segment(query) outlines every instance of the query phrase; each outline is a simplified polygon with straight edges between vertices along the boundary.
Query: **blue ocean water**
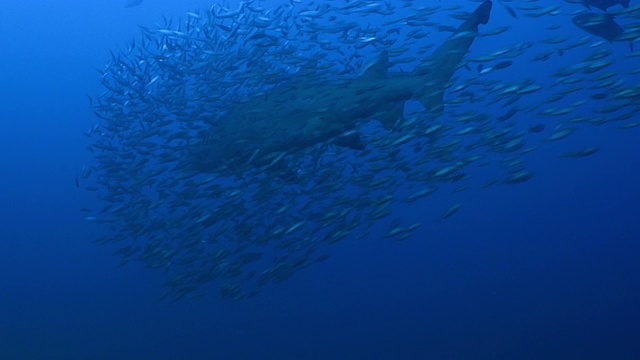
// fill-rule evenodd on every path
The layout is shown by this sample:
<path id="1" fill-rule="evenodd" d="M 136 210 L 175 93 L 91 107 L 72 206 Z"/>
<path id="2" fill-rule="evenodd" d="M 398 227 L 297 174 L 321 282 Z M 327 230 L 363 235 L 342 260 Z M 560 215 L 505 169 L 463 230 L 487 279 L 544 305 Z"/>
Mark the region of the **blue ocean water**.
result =
<path id="1" fill-rule="evenodd" d="M 150 27 L 166 18 L 213 6 L 207 1 L 146 0 L 136 7 L 125 8 L 125 2 L 24 1 L 7 0 L 0 3 L 4 40 L 0 50 L 0 106 L 3 129 L 0 133 L 0 254 L 0 359 L 621 359 L 640 359 L 640 265 L 637 260 L 640 253 L 640 146 L 638 128 L 620 129 L 622 124 L 640 120 L 637 114 L 626 120 L 598 125 L 579 125 L 579 131 L 558 142 L 544 142 L 526 157 L 526 166 L 535 176 L 521 184 L 497 184 L 482 190 L 478 185 L 452 195 L 453 184 L 418 202 L 395 205 L 393 216 L 423 223 L 410 238 L 397 243 L 381 237 L 377 227 L 364 239 L 347 238 L 326 248 L 331 258 L 300 270 L 286 281 L 268 286 L 253 298 L 232 302 L 207 291 L 204 297 L 186 297 L 173 303 L 157 300 L 163 290 L 164 272 L 133 261 L 121 268 L 113 248 L 93 243 L 107 231 L 90 220 L 79 209 L 104 206 L 94 193 L 75 188 L 74 177 L 96 156 L 85 148 L 93 142 L 83 134 L 97 121 L 87 99 L 103 92 L 99 77 L 112 55 L 140 36 L 139 24 Z M 540 1 L 539 6 L 560 6 L 557 14 L 531 19 L 521 9 L 516 20 L 496 2 L 490 23 L 479 31 L 510 25 L 509 31 L 494 37 L 477 38 L 468 56 L 480 56 L 516 44 L 540 41 L 554 35 L 576 41 L 587 35 L 571 23 L 571 13 L 582 9 L 581 5 Z M 545 62 L 531 62 L 533 51 L 509 59 L 514 65 L 489 75 L 507 82 L 529 77 L 548 84 L 554 69 L 580 62 L 592 50 L 584 47 L 565 51 Z M 614 63 L 608 68 L 633 86 L 637 84 L 638 58 L 625 56 L 631 52 L 626 42 L 603 43 L 598 47 L 611 50 Z M 588 101 L 570 115 L 594 117 L 595 102 L 584 89 L 571 94 L 572 101 Z M 574 159 L 557 158 L 559 154 L 595 145 L 601 149 L 591 156 Z M 514 119 L 524 125 L 556 121 L 523 111 Z M 441 222 L 436 219 L 455 202 L 463 205 L 457 213 Z M 546 89 L 531 95 L 528 101 L 543 103 L 553 91 Z M 460 21 L 435 13 L 434 21 L 455 27 Z M 485 180 L 483 167 L 473 170 L 474 178 Z M 459 81 L 477 69 L 458 70 Z M 477 3 L 458 2 L 469 12 Z M 430 30 L 435 42 L 446 34 Z M 275 7 L 281 3 L 264 1 L 262 7 Z M 560 24 L 558 29 L 542 31 L 547 25 Z M 474 103 L 464 103 L 465 110 L 474 111 Z M 522 4 L 514 1 L 507 4 L 517 9 Z M 547 124 L 546 135 L 555 126 Z"/>

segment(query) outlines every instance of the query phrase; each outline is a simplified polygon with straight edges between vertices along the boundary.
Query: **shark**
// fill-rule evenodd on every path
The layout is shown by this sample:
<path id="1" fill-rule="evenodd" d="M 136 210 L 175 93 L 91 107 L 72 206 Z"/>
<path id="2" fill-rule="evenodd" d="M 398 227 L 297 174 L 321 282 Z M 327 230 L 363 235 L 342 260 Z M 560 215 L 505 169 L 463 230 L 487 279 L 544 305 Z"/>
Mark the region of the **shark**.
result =
<path id="1" fill-rule="evenodd" d="M 246 101 L 226 110 L 219 121 L 212 122 L 209 128 L 199 134 L 200 140 L 193 147 L 193 158 L 199 170 L 227 175 L 241 175 L 250 170 L 260 170 L 287 171 L 284 157 L 301 151 L 321 143 L 330 143 L 355 149 L 364 149 L 358 130 L 358 124 L 373 119 L 379 120 L 386 129 L 391 129 L 403 116 L 405 103 L 410 100 L 418 100 L 426 110 L 437 114 L 443 110 L 443 94 L 478 34 L 479 25 L 488 23 L 492 7 L 492 1 L 484 1 L 470 15 L 444 42 L 411 71 L 390 72 L 389 54 L 384 50 L 376 60 L 369 63 L 361 69 L 359 76 L 320 82 L 314 79 L 314 69 L 301 69 L 289 79 L 262 94 L 251 97 Z"/>

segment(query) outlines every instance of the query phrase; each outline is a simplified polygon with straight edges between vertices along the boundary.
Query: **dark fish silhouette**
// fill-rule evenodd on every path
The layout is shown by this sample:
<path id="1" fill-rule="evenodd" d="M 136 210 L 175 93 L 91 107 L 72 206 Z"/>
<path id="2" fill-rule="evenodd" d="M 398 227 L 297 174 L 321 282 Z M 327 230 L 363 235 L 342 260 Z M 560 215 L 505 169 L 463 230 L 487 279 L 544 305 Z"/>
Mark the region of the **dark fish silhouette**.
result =
<path id="1" fill-rule="evenodd" d="M 620 36 L 624 34 L 624 29 L 614 21 L 612 14 L 603 14 L 586 12 L 572 17 L 572 22 L 581 29 L 589 33 L 605 39 L 611 42 L 617 40 L 619 40 Z"/>
<path id="2" fill-rule="evenodd" d="M 511 7 L 506 4 L 501 0 L 498 1 L 498 2 L 513 18 L 517 18 L 517 15 L 515 11 Z M 629 0 L 627 0 L 628 3 Z"/>
<path id="3" fill-rule="evenodd" d="M 625 8 L 629 7 L 630 0 L 578 0 L 577 2 L 582 4 L 588 8 L 595 7 L 605 11 L 610 7 L 620 4 Z"/>
<path id="4" fill-rule="evenodd" d="M 539 133 L 545 130 L 545 125 L 543 124 L 537 124 L 535 125 L 534 125 L 529 128 L 529 132 L 534 133 Z"/>
<path id="5" fill-rule="evenodd" d="M 144 1 L 142 0 L 127 0 L 125 4 L 125 7 L 128 8 L 134 7 L 139 5 Z"/>

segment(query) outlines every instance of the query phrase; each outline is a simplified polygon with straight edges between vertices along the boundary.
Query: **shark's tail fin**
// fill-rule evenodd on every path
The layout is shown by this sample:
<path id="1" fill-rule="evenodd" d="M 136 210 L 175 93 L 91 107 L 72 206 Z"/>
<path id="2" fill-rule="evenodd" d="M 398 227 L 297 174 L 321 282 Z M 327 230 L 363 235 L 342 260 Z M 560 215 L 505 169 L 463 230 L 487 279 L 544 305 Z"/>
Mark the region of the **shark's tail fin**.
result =
<path id="1" fill-rule="evenodd" d="M 487 24 L 489 20 L 492 7 L 492 2 L 488 0 L 480 4 L 464 23 L 460 25 L 455 32 L 420 65 L 412 72 L 416 76 L 424 76 L 428 82 L 425 85 L 426 92 L 419 99 L 426 109 L 430 111 L 439 112 L 443 110 L 443 92 L 455 71 L 461 63 L 468 50 L 475 38 L 480 24 Z"/>
<path id="2" fill-rule="evenodd" d="M 479 24 L 487 24 L 490 18 L 490 14 L 492 7 L 492 1 L 487 0 L 477 7 L 475 11 L 471 14 L 470 18 L 461 26 L 466 30 L 472 30 L 477 31 Z"/>
<path id="3" fill-rule="evenodd" d="M 490 18 L 490 14 L 492 7 L 492 1 L 488 1 L 490 0 L 484 2 L 473 12 L 472 17 L 476 19 L 477 19 L 478 23 L 483 24 L 487 24 Z"/>

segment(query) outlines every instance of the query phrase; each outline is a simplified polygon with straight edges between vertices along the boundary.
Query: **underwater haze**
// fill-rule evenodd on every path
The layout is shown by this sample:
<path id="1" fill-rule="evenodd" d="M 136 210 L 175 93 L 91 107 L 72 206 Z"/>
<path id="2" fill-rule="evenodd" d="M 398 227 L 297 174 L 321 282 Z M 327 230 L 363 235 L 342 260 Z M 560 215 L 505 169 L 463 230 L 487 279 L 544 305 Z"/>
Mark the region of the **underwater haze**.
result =
<path id="1" fill-rule="evenodd" d="M 640 353 L 640 53 L 640 3 L 581 1 L 266 0 L 262 1 L 145 0 L 75 1 L 4 0 L 0 4 L 3 43 L 0 49 L 0 171 L 0 359 L 639 359 Z"/>

